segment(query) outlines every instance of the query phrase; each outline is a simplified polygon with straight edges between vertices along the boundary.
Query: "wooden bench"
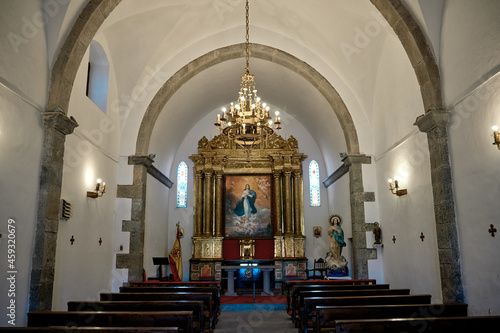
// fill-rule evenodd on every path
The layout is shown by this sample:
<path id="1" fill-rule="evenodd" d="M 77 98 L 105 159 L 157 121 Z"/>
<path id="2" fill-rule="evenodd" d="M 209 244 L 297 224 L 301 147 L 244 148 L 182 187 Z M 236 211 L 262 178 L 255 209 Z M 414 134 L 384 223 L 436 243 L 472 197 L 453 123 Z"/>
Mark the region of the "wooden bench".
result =
<path id="1" fill-rule="evenodd" d="M 335 332 L 336 320 L 367 319 L 398 318 L 444 317 L 456 317 L 467 316 L 467 304 L 462 303 L 460 304 L 457 303 L 453 304 L 414 304 L 392 305 L 344 306 L 316 306 L 315 323 L 315 333 L 326 332 Z"/>
<path id="2" fill-rule="evenodd" d="M 352 289 L 346 290 L 318 290 L 300 291 L 295 304 L 292 303 L 292 322 L 301 321 L 303 317 L 297 317 L 297 313 L 301 314 L 304 308 L 304 299 L 307 298 L 335 297 L 366 296 L 375 296 L 398 295 L 410 295 L 410 289 L 362 289 L 358 290 Z"/>
<path id="3" fill-rule="evenodd" d="M 84 327 L 52 326 L 47 327 L 0 327 L 0 331 L 4 331 L 20 333 L 46 332 L 55 333 L 175 333 L 179 332 L 177 327 Z"/>
<path id="4" fill-rule="evenodd" d="M 300 331 L 308 333 L 308 327 L 313 326 L 311 315 L 312 311 L 315 311 L 317 306 L 342 306 L 365 305 L 388 305 L 411 304 L 431 304 L 431 295 L 426 294 L 424 295 L 388 295 L 366 296 L 333 297 L 304 297 L 304 305 L 297 322 Z"/>
<path id="5" fill-rule="evenodd" d="M 290 293 L 291 289 L 295 286 L 311 284 L 318 285 L 355 285 L 372 284 L 376 284 L 376 279 L 346 279 L 344 280 L 296 280 L 286 281 L 283 287 L 283 293 L 287 295 L 287 297 Z"/>
<path id="6" fill-rule="evenodd" d="M 134 287 L 130 287 L 124 286 L 120 287 L 120 292 L 131 293 L 139 292 L 140 293 L 146 293 L 169 292 L 211 292 L 212 294 L 213 307 L 216 314 L 220 314 L 220 288 L 216 286 L 204 286 L 182 285 L 173 285 L 171 286 L 150 286 Z M 214 320 L 217 320 L 217 316 L 215 316 Z"/>
<path id="7" fill-rule="evenodd" d="M 193 332 L 193 313 L 190 311 L 162 311 L 140 312 L 110 312 L 88 311 L 31 311 L 27 313 L 29 327 L 65 326 L 82 326 L 117 327 L 178 327 L 180 332 Z"/>
<path id="8" fill-rule="evenodd" d="M 205 328 L 205 318 L 203 301 L 196 301 L 177 300 L 173 301 L 72 301 L 68 302 L 68 311 L 126 311 L 130 312 L 135 311 L 193 311 L 193 326 L 195 331 L 203 332 Z"/>
<path id="9" fill-rule="evenodd" d="M 186 300 L 203 301 L 205 317 L 209 324 L 210 332 L 214 329 L 216 314 L 213 307 L 212 293 L 208 292 L 191 292 L 151 293 L 127 293 L 122 292 L 118 293 L 100 293 L 100 301 L 163 301 Z"/>
<path id="10" fill-rule="evenodd" d="M 338 320 L 336 323 L 336 333 L 356 333 L 360 332 L 381 333 L 399 333 L 403 332 L 412 333 L 437 332 L 469 333 L 473 332 L 490 333 L 495 333 L 499 332 L 500 320 L 500 316 L 471 316 L 469 317 L 450 317 L 428 318 L 405 318 L 383 319 L 349 320 Z"/>
<path id="11" fill-rule="evenodd" d="M 290 295 L 287 295 L 287 312 L 291 311 L 292 304 L 296 303 L 298 297 L 299 291 L 318 290 L 353 290 L 376 289 L 389 289 L 389 284 L 377 284 L 373 285 L 365 284 L 356 285 L 334 284 L 303 284 L 292 287 L 290 291 Z"/>
<path id="12" fill-rule="evenodd" d="M 148 286 L 150 287 L 155 286 L 177 286 L 175 285 L 182 286 L 212 286 L 217 287 L 221 289 L 221 281 L 176 281 L 178 282 L 173 281 L 153 280 L 148 281 L 143 281 L 129 282 L 128 285 L 131 286 L 141 287 Z"/>

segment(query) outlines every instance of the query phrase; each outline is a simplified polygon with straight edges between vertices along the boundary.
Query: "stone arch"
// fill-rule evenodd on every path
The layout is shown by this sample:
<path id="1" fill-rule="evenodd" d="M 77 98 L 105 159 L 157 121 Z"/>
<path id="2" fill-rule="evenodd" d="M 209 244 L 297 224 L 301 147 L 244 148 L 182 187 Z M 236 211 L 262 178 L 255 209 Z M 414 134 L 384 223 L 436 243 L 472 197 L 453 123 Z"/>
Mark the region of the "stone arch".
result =
<path id="1" fill-rule="evenodd" d="M 406 53 L 415 72 L 420 88 L 425 112 L 426 111 L 433 108 L 443 109 L 440 72 L 434 56 L 427 41 L 425 36 L 413 16 L 400 0 L 370 0 L 375 7 L 379 10 L 397 35 Z"/>
<path id="2" fill-rule="evenodd" d="M 72 27 L 59 53 L 51 71 L 49 91 L 47 105 L 47 110 L 53 110 L 60 107 L 67 114 L 72 90 L 78 69 L 85 53 L 95 35 L 105 20 L 114 9 L 119 5 L 122 0 L 90 0 L 81 13 Z"/>
<path id="3" fill-rule="evenodd" d="M 245 56 L 245 44 L 241 43 L 217 49 L 207 53 L 192 61 L 176 72 L 159 90 L 152 100 L 147 109 L 140 126 L 136 146 L 136 156 L 148 155 L 148 149 L 151 136 L 156 120 L 167 102 L 184 83 L 207 68 L 223 62 Z M 334 111 L 343 130 L 347 148 L 348 154 L 359 154 L 359 142 L 354 122 L 346 106 L 337 91 L 324 77 L 311 66 L 290 54 L 270 46 L 258 44 L 250 44 L 250 51 L 253 58 L 267 60 L 285 67 L 301 75 L 321 93 L 329 103 Z"/>
<path id="4" fill-rule="evenodd" d="M 68 110 L 72 89 L 80 63 L 91 41 L 109 14 L 120 4 L 121 0 L 90 0 L 76 20 L 61 49 L 51 71 L 47 105 L 47 110 L 55 112 L 46 112 L 45 119 L 57 118 L 58 122 L 45 121 L 45 134 L 41 170 L 53 170 L 54 177 L 47 177 L 42 174 L 38 193 L 55 192 L 50 195 L 39 196 L 36 234 L 42 235 L 35 240 L 34 253 L 41 253 L 33 259 L 32 274 L 30 285 L 30 310 L 50 310 L 52 302 L 53 277 L 55 257 L 55 247 L 45 249 L 45 243 L 56 243 L 51 241 L 57 234 L 57 227 L 55 232 L 46 224 L 54 219 L 52 215 L 57 215 L 62 181 L 63 154 L 58 153 L 61 149 L 56 142 L 64 146 L 64 135 L 70 134 L 77 123 L 65 116 Z M 415 70 L 421 90 L 425 111 L 431 107 L 442 108 L 441 83 L 437 65 L 424 36 L 410 13 L 399 0 L 370 0 L 381 13 L 397 34 Z M 143 140 L 148 137 L 141 130 L 136 147 L 138 152 L 149 144 Z M 358 143 L 348 136 L 346 138 L 351 154 L 359 150 Z M 312 83 L 321 91 L 329 86 L 325 80 L 319 80 Z M 52 132 L 62 133 L 63 137 L 55 141 Z M 272 55 L 259 55 L 258 47 L 255 56 L 265 59 Z M 170 93 L 165 85 L 159 93 Z M 343 128 L 345 135 L 350 135 L 350 128 Z M 63 126 L 71 127 L 67 130 L 60 130 Z M 145 131 L 148 125 L 140 124 Z M 241 54 L 242 50 L 233 50 Z M 330 96 L 326 98 L 332 103 Z M 278 54 L 278 59 L 284 59 Z"/>
<path id="5" fill-rule="evenodd" d="M 64 43 L 52 69 L 47 106 L 47 110 L 52 110 L 58 107 L 67 112 L 73 84 L 77 71 L 85 52 L 96 33 L 110 13 L 120 4 L 121 0 L 90 0 L 77 19 Z M 396 33 L 406 52 L 415 71 L 420 86 L 425 111 L 434 105 L 438 108 L 442 108 L 441 80 L 437 64 L 424 35 L 413 17 L 400 0 L 370 0 L 385 18 Z"/>

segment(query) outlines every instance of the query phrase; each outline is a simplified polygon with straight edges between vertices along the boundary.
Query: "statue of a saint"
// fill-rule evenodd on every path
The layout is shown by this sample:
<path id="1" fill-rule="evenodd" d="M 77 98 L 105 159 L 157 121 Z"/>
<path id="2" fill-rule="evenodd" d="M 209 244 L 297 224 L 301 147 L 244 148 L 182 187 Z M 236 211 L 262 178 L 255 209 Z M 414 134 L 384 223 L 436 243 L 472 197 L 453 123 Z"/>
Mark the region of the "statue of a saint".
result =
<path id="1" fill-rule="evenodd" d="M 335 263 L 340 263 L 342 262 L 341 258 L 342 248 L 346 246 L 346 244 L 344 241 L 344 233 L 342 227 L 340 226 L 341 222 L 341 218 L 337 215 L 333 215 L 330 219 L 331 226 L 328 231 L 328 235 L 331 237 L 330 244 L 330 249 L 331 255 L 330 259 Z M 340 265 L 335 265 L 338 266 Z"/>
<path id="2" fill-rule="evenodd" d="M 379 222 L 374 222 L 374 228 L 373 232 L 375 239 L 375 243 L 373 244 L 381 244 L 381 229 L 379 225 Z"/>

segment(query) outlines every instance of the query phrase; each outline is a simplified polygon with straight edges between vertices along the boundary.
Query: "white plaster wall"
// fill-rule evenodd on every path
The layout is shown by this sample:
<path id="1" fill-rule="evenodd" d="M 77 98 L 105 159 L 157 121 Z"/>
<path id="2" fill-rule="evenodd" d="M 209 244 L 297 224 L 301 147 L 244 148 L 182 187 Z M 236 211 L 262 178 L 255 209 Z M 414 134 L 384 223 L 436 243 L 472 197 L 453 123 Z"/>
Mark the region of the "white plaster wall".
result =
<path id="1" fill-rule="evenodd" d="M 29 101 L 24 100 L 1 84 L 0 85 L 0 154 L 2 162 L 0 166 L 0 187 L 4 190 L 0 191 L 0 243 L 0 280 L 0 306 L 3 310 L 3 314 L 0 318 L 0 326 L 9 326 L 8 321 L 12 319 L 6 316 L 5 310 L 10 304 L 11 299 L 15 301 L 15 323 L 20 326 L 25 324 L 29 293 L 29 282 L 31 271 L 31 260 L 37 210 L 40 160 L 43 141 L 43 129 L 41 123 L 40 110 L 33 107 Z M 8 265 L 13 264 L 7 261 L 8 244 L 15 245 L 15 268 L 11 270 Z M 11 276 L 7 272 L 12 270 L 17 271 L 14 291 L 14 295 L 9 296 L 10 283 L 5 279 Z M 15 220 L 15 232 L 9 232 L 8 225 L 9 219 Z M 15 244 L 8 241 L 14 237 Z"/>
<path id="2" fill-rule="evenodd" d="M 500 267 L 498 263 L 498 254 L 500 250 L 499 236 L 492 237 L 488 231 L 491 224 L 500 231 L 498 217 L 500 213 L 500 207 L 497 199 L 500 195 L 500 179 L 498 175 L 498 166 L 500 162 L 500 151 L 493 143 L 491 125 L 500 125 L 500 113 L 498 112 L 500 103 L 500 75 L 497 74 L 458 104 L 451 109 L 451 116 L 449 130 L 451 162 L 456 201 L 456 210 L 462 260 L 463 280 L 466 293 L 466 301 L 469 305 L 469 313 L 476 315 L 500 315 L 500 304 L 498 296 L 500 292 Z"/>
<path id="3" fill-rule="evenodd" d="M 145 218 L 144 263 L 144 267 L 147 277 L 157 277 L 157 266 L 153 265 L 152 257 L 168 257 L 170 250 L 168 246 L 169 225 L 168 212 L 168 195 L 171 190 L 161 183 L 155 178 L 148 174 L 147 181 L 146 212 Z M 163 273 L 164 277 L 169 272 L 167 267 L 163 266 Z"/>
<path id="4" fill-rule="evenodd" d="M 66 137 L 62 190 L 61 197 L 73 203 L 73 217 L 67 221 L 61 220 L 59 226 L 58 241 L 56 255 L 56 268 L 54 280 L 54 289 L 53 310 L 67 310 L 67 301 L 81 299 L 99 299 L 99 291 L 111 291 L 113 277 L 116 273 L 113 269 L 115 261 L 115 216 L 119 135 L 118 115 L 114 112 L 103 113 L 85 94 L 88 57 L 88 49 L 79 68 L 73 88 L 68 112 L 68 116 L 73 116 L 79 124 L 72 135 Z M 86 192 L 94 190 L 97 178 L 106 183 L 106 192 L 102 197 L 94 199 L 86 197 Z M 113 67 L 110 63 L 108 93 L 108 107 L 117 95 Z M 106 52 L 108 46 L 102 37 L 99 41 Z M 72 236 L 75 240 L 72 246 L 69 240 Z M 98 245 L 101 238 L 102 244 Z M 114 280 L 120 280 L 119 276 Z"/>
<path id="5" fill-rule="evenodd" d="M 439 61 L 443 85 L 443 97 L 445 105 L 454 105 L 499 71 L 500 57 L 500 19 L 500 2 L 485 0 L 470 1 L 466 0 L 447 1 L 443 17 L 441 43 L 441 57 Z"/>
<path id="6" fill-rule="evenodd" d="M 0 169 L 0 232 L 0 254 L 0 305 L 2 312 L 0 319 L 0 326 L 11 326 L 8 321 L 15 318 L 14 323 L 19 326 L 25 325 L 29 294 L 29 283 L 31 272 L 31 261 L 37 214 L 40 163 L 43 140 L 43 128 L 40 114 L 44 109 L 46 94 L 48 72 L 46 50 L 46 40 L 41 22 L 34 20 L 40 12 L 39 2 L 35 1 L 21 2 L 13 0 L 0 2 L 0 80 L 0 154 L 1 158 Z M 15 245 L 15 262 L 8 262 L 8 245 Z M 15 271 L 15 288 L 11 290 L 11 283 L 6 279 L 12 275 L 8 271 Z M 15 301 L 14 318 L 6 315 L 12 311 L 7 309 L 11 301 Z M 15 232 L 9 232 L 8 225 L 9 219 L 15 220 Z M 9 235 L 15 236 L 15 244 L 9 241 Z M 15 264 L 14 269 L 10 269 L 9 264 Z"/>

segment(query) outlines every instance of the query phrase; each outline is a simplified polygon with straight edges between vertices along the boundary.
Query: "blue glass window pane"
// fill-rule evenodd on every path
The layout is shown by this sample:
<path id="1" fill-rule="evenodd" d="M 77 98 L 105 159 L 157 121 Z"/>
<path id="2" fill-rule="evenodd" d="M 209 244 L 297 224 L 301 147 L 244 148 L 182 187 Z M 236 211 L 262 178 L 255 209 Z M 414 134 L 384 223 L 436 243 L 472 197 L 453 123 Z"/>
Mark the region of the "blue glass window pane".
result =
<path id="1" fill-rule="evenodd" d="M 309 167 L 310 192 L 310 205 L 313 206 L 320 206 L 320 190 L 319 171 L 319 167 L 317 162 L 313 160 L 313 161 L 310 162 Z"/>
<path id="2" fill-rule="evenodd" d="M 185 162 L 181 162 L 178 167 L 177 170 L 177 207 L 180 208 L 187 208 L 187 190 L 188 174 L 188 170 L 187 166 Z"/>

